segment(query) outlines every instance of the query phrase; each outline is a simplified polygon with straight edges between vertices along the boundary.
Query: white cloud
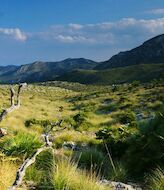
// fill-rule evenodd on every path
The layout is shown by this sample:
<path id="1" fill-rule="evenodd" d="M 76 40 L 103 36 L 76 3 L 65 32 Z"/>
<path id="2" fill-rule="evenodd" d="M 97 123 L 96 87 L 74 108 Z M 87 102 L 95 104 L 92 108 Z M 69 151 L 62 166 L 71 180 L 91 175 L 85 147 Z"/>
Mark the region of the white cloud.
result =
<path id="1" fill-rule="evenodd" d="M 70 23 L 69 26 L 73 28 L 74 29 L 78 29 L 76 30 L 81 29 L 83 28 L 83 25 Z"/>
<path id="2" fill-rule="evenodd" d="M 55 40 L 64 43 L 75 43 L 96 44 L 102 44 L 100 45 L 107 44 L 112 45 L 121 43 L 119 42 L 121 41 L 125 41 L 129 40 L 134 41 L 138 39 L 147 38 L 152 37 L 159 34 L 164 33 L 164 18 L 152 19 L 147 20 L 143 19 L 128 18 L 124 18 L 120 20 L 115 22 L 106 22 L 94 24 L 83 24 L 85 25 L 78 24 L 73 24 L 73 23 L 65 25 L 55 25 L 53 26 L 45 32 L 40 33 L 42 34 L 41 38 Z"/>
<path id="3" fill-rule="evenodd" d="M 164 8 L 160 8 L 158 9 L 154 9 L 146 11 L 144 11 L 146 12 L 144 13 L 157 15 L 164 14 Z"/>
<path id="4" fill-rule="evenodd" d="M 28 38 L 27 37 L 19 28 L 0 28 L 0 34 L 11 36 L 13 38 L 20 41 L 24 41 Z"/>

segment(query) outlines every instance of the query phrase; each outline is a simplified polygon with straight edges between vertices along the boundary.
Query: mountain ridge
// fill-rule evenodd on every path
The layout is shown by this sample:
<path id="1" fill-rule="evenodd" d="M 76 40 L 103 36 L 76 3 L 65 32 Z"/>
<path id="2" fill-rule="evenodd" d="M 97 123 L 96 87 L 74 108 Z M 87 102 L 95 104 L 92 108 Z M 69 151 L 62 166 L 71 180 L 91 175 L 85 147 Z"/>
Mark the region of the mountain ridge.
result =
<path id="1" fill-rule="evenodd" d="M 108 60 L 103 62 L 94 68 L 96 70 L 100 70 L 112 68 L 127 66 L 131 65 L 144 64 L 156 63 L 160 63 L 164 62 L 164 34 L 162 34 L 157 36 L 156 36 L 146 41 L 141 45 L 137 47 L 127 51 L 121 52 L 113 56 Z"/>
<path id="2" fill-rule="evenodd" d="M 102 62 L 98 62 L 83 58 L 68 58 L 61 61 L 51 62 L 35 61 L 35 62 L 19 66 L 9 65 L 11 66 L 0 66 L 0 83 L 11 83 L 26 82 L 30 83 L 39 82 L 43 82 L 55 80 L 62 80 L 71 81 L 71 78 L 77 82 L 78 82 L 83 78 L 82 83 L 87 82 L 93 80 L 93 83 L 102 81 L 106 83 L 105 78 L 108 82 L 109 80 L 113 81 L 114 76 L 111 72 L 102 72 L 108 70 L 115 68 L 125 68 L 125 69 L 112 70 L 115 72 L 120 72 L 120 77 L 122 77 L 122 70 L 128 71 L 124 74 L 126 75 L 130 74 L 128 72 L 133 72 L 133 69 L 138 69 L 138 76 L 142 71 L 142 67 L 148 64 L 148 65 L 152 64 L 154 66 L 149 66 L 149 72 L 154 73 L 155 77 L 159 78 L 157 74 L 159 71 L 159 75 L 163 77 L 161 74 L 163 71 L 162 63 L 164 63 L 164 34 L 162 34 L 150 39 L 145 42 L 141 45 L 131 50 L 119 53 L 113 56 L 109 60 Z M 107 79 L 105 76 L 103 81 L 100 76 L 102 73 L 106 74 L 110 74 Z M 149 79 L 155 78 L 144 70 L 145 75 L 150 75 Z M 155 69 L 157 73 L 156 74 L 150 69 Z M 115 82 L 123 81 L 118 78 Z M 144 65 L 140 67 L 135 67 L 135 65 Z M 128 76 L 127 75 L 127 80 L 124 80 L 125 82 L 129 81 Z M 87 72 L 87 81 L 86 81 L 85 77 Z M 160 69 L 158 64 L 160 64 L 162 68 Z M 135 79 L 138 79 L 137 74 Z M 127 70 L 126 68 L 126 67 L 130 66 Z M 76 76 L 77 79 L 73 78 Z M 94 77 L 92 76 L 94 72 Z"/>

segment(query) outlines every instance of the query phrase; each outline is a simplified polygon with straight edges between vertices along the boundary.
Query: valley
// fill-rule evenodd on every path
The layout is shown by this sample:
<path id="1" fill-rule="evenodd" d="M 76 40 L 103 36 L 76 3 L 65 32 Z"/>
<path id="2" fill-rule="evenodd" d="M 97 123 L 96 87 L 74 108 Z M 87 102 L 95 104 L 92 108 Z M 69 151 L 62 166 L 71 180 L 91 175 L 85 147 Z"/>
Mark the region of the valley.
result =
<path id="1" fill-rule="evenodd" d="M 39 154 L 34 164 L 27 169 L 23 181 L 19 189 L 63 189 L 67 188 L 72 190 L 77 189 L 85 190 L 112 189 L 112 186 L 101 183 L 103 179 L 120 182 L 127 184 L 131 182 L 137 184 L 144 189 L 152 189 L 158 186 L 163 186 L 163 176 L 162 172 L 163 162 L 163 140 L 164 136 L 163 125 L 164 120 L 163 115 L 163 82 L 158 80 L 143 84 L 136 81 L 130 84 L 101 86 L 89 86 L 76 83 L 60 82 L 57 81 L 45 83 L 29 85 L 21 92 L 21 107 L 13 112 L 8 114 L 6 118 L 1 122 L 0 127 L 7 131 L 7 135 L 1 136 L 0 141 L 0 161 L 1 165 L 0 170 L 0 189 L 5 190 L 9 188 L 15 180 L 16 170 L 20 167 L 24 160 L 30 156 L 33 152 L 44 145 L 44 139 L 42 135 L 51 128 L 52 123 L 62 119 L 62 125 L 54 128 L 49 136 L 54 152 L 46 150 Z M 10 104 L 9 100 L 10 94 L 8 85 L 1 85 L 0 88 L 1 99 L 0 104 L 1 109 L 7 108 Z M 109 151 L 112 161 L 110 160 Z"/>

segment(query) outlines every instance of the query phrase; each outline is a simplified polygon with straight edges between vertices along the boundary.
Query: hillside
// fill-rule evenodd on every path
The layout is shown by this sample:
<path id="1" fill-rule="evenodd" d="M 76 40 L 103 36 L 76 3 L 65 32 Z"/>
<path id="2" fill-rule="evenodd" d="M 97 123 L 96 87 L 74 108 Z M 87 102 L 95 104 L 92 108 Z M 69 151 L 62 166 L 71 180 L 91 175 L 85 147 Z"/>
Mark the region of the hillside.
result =
<path id="1" fill-rule="evenodd" d="M 121 52 L 113 57 L 107 61 L 103 62 L 97 62 L 90 60 L 82 58 L 70 59 L 66 59 L 62 61 L 56 62 L 45 62 L 37 61 L 33 63 L 19 66 L 12 66 L 0 67 L 0 83 L 11 83 L 26 82 L 30 83 L 39 82 L 43 82 L 56 80 L 76 82 L 87 84 L 106 84 L 119 83 L 130 82 L 135 80 L 139 80 L 143 82 L 146 82 L 156 78 L 157 79 L 164 77 L 163 73 L 164 53 L 164 33 L 151 39 L 145 42 L 140 46 L 129 51 Z"/>
<path id="2" fill-rule="evenodd" d="M 107 84 L 120 83 L 131 82 L 135 80 L 140 80 L 138 81 L 146 82 L 155 79 L 164 78 L 164 64 L 160 63 L 162 64 L 146 64 L 136 65 L 118 68 L 114 68 L 106 70 L 78 70 L 70 72 L 56 78 L 56 80 L 63 81 L 73 82 L 77 82 L 85 84 Z"/>
<path id="3" fill-rule="evenodd" d="M 78 69 L 93 69 L 97 64 L 96 62 L 86 59 L 82 58 L 74 59 L 70 59 L 70 58 L 65 60 L 57 62 L 42 62 L 38 61 L 33 63 L 20 66 L 12 66 L 0 67 L 0 79 L 1 83 L 6 83 L 17 82 L 39 82 L 43 81 L 52 80 L 59 75 L 63 74 L 66 72 L 73 71 L 71 70 Z"/>
<path id="4" fill-rule="evenodd" d="M 145 42 L 140 46 L 129 51 L 121 52 L 116 55 L 113 56 L 108 60 L 95 67 L 96 70 L 100 70 L 112 68 L 121 67 L 132 65 L 145 64 L 156 63 L 160 63 L 164 62 L 164 34 L 157 36 Z"/>
<path id="5" fill-rule="evenodd" d="M 163 176 L 164 156 L 163 152 L 164 148 L 163 139 L 164 139 L 163 122 L 164 121 L 162 108 L 164 99 L 163 84 L 160 80 L 157 84 L 150 83 L 134 85 L 130 84 L 119 85 L 114 91 L 111 85 L 103 86 L 80 85 L 76 83 L 57 82 L 60 84 L 48 83 L 41 85 L 26 85 L 20 95 L 21 106 L 6 115 L 0 123 L 0 190 L 7 190 L 18 178 L 16 175 L 17 170 L 33 156 L 36 151 L 45 148 L 36 158 L 35 162 L 27 168 L 21 184 L 15 190 L 47 189 L 58 190 L 114 190 L 117 188 L 111 186 L 111 182 L 121 182 L 127 184 L 131 182 L 138 187 L 132 188 L 123 186 L 122 189 L 140 190 L 163 190 Z M 10 85 L 0 85 L 0 117 L 4 110 L 10 107 Z M 115 168 L 113 168 L 108 152 L 105 147 L 105 143 L 109 148 Z M 51 144 L 45 146 L 45 134 L 49 134 L 49 138 Z M 50 129 L 61 119 L 62 121 L 61 125 L 56 127 L 49 133 Z M 19 85 L 12 85 L 16 93 Z M 17 95 L 15 92 L 15 100 L 17 100 Z"/>

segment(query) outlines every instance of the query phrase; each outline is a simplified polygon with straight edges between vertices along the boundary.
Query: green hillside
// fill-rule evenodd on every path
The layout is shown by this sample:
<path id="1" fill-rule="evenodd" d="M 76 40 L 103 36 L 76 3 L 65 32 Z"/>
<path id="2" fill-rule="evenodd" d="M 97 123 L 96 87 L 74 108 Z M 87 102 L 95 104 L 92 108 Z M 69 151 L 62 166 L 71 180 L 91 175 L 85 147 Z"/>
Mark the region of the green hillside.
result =
<path id="1" fill-rule="evenodd" d="M 138 81 L 146 82 L 155 79 L 164 78 L 164 64 L 162 63 L 160 64 L 147 64 L 130 66 L 118 68 L 115 68 L 107 70 L 100 70 L 102 71 L 94 70 L 78 70 L 67 73 L 61 76 L 56 78 L 57 80 L 73 82 L 77 82 L 85 84 L 107 84 L 120 83 L 131 82 L 135 80 L 140 80 Z"/>

